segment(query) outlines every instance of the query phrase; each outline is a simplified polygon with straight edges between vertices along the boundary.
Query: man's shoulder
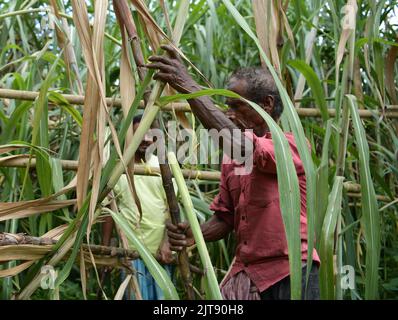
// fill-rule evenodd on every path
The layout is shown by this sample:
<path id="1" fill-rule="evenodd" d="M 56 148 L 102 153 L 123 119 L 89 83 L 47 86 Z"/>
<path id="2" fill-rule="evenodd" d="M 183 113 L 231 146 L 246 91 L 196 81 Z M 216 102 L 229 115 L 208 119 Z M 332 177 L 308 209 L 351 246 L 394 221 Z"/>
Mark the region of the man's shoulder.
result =
<path id="1" fill-rule="evenodd" d="M 291 132 L 286 132 L 284 133 L 290 145 L 292 145 L 297 148 L 297 143 L 294 134 Z M 305 137 L 305 142 L 306 142 L 309 149 L 311 150 L 311 144 L 309 140 Z"/>

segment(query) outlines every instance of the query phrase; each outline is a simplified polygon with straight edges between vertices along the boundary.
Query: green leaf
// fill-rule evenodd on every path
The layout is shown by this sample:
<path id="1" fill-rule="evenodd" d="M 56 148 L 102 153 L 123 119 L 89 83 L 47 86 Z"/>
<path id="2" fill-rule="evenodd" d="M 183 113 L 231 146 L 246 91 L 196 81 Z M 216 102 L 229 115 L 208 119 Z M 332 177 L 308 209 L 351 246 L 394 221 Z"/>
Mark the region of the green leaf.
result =
<path id="1" fill-rule="evenodd" d="M 62 108 L 68 113 L 69 113 L 79 126 L 80 127 L 82 126 L 82 122 L 83 120 L 81 114 L 63 97 L 60 93 L 56 92 L 52 91 L 54 92 L 49 92 L 48 97 L 49 100 L 58 105 Z"/>
<path id="2" fill-rule="evenodd" d="M 359 167 L 362 203 L 362 221 L 366 243 L 366 276 L 365 299 L 378 299 L 378 282 L 379 278 L 378 271 L 380 259 L 380 246 L 381 242 L 380 229 L 380 215 L 378 210 L 378 206 L 370 169 L 369 158 L 369 148 L 365 131 L 359 116 L 356 97 L 352 95 L 347 95 L 350 106 L 357 147 L 359 156 Z"/>
<path id="3" fill-rule="evenodd" d="M 185 211 L 186 216 L 189 222 L 198 250 L 205 273 L 210 297 L 209 298 L 213 300 L 222 300 L 222 298 L 217 279 L 203 236 L 196 214 L 194 212 L 192 201 L 176 157 L 174 153 L 170 152 L 168 154 L 168 160 L 178 188 Z"/>
<path id="4" fill-rule="evenodd" d="M 342 200 L 342 192 L 344 177 L 336 176 L 332 190 L 329 196 L 327 209 L 322 229 L 320 244 L 320 256 L 322 263 L 320 269 L 320 282 L 321 298 L 331 300 L 335 299 L 334 272 L 334 256 L 333 258 L 334 250 L 334 234 L 336 227 L 338 218 L 341 212 Z"/>
<path id="5" fill-rule="evenodd" d="M 328 177 L 329 179 L 329 145 L 331 134 L 331 126 L 333 121 L 331 118 L 327 123 L 327 127 L 323 145 L 321 162 L 317 170 L 317 180 L 316 182 L 318 191 L 316 195 L 316 213 L 317 211 L 315 226 L 315 232 L 316 238 L 318 242 L 316 247 L 319 247 L 319 241 L 321 233 L 322 227 L 328 204 L 329 188 Z"/>
<path id="6" fill-rule="evenodd" d="M 301 60 L 292 60 L 287 63 L 290 65 L 301 73 L 302 73 L 311 89 L 313 95 L 316 103 L 316 106 L 320 109 L 323 121 L 327 121 L 329 117 L 327 107 L 326 101 L 323 88 L 321 82 L 316 74 L 310 65 L 306 64 L 306 62 Z"/>
<path id="7" fill-rule="evenodd" d="M 60 159 L 52 158 L 50 158 L 50 164 L 52 169 L 53 177 L 52 182 L 54 191 L 57 192 L 62 189 L 65 185 L 64 186 L 63 172 L 61 163 Z M 71 221 L 68 208 L 63 208 L 62 210 L 67 221 Z M 61 195 L 57 198 L 61 200 L 65 200 L 67 199 L 66 195 Z"/>

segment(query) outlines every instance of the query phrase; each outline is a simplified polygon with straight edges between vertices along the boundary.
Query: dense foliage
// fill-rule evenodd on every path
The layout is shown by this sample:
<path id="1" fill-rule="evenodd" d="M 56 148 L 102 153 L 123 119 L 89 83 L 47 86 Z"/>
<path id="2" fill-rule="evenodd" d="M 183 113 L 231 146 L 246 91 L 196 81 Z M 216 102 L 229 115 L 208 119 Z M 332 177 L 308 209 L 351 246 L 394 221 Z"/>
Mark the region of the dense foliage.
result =
<path id="1" fill-rule="evenodd" d="M 323 298 L 356 299 L 374 298 L 397 299 L 398 281 L 398 227 L 397 196 L 398 158 L 396 73 L 397 41 L 397 1 L 376 1 L 311 0 L 273 1 L 273 8 L 265 6 L 264 16 L 274 17 L 276 25 L 255 19 L 251 0 L 236 0 L 233 4 L 259 38 L 260 43 L 282 80 L 286 93 L 297 107 L 320 110 L 321 116 L 301 116 L 301 124 L 312 147 L 311 156 L 314 167 L 314 220 L 313 231 L 326 273 L 321 275 Z M 5 203 L 44 198 L 57 192 L 71 182 L 77 172 L 63 169 L 60 160 L 77 160 L 82 139 L 83 107 L 69 104 L 60 94 L 87 94 L 88 63 L 73 19 L 72 1 L 10 0 L 0 2 L 0 88 L 42 92 L 37 100 L 29 101 L 0 97 L 0 157 L 20 155 L 17 159 L 37 158 L 36 170 L 26 170 L 26 166 L 12 167 L 0 165 L 0 232 L 21 233 L 39 237 L 62 225 L 70 225 L 80 219 L 76 206 L 70 204 L 54 211 L 44 209 L 38 214 L 20 218 L 16 209 L 14 217 Z M 206 87 L 223 88 L 229 75 L 239 67 L 259 65 L 261 61 L 258 48 L 239 20 L 222 0 L 196 0 L 191 3 L 179 47 L 189 61 L 199 69 L 202 77 L 190 66 L 194 78 Z M 54 290 L 33 289 L 32 298 L 83 299 L 81 284 L 85 285 L 88 299 L 103 296 L 97 282 L 102 281 L 104 293 L 109 299 L 114 297 L 122 281 L 120 269 L 116 268 L 103 281 L 97 277 L 95 270 L 86 262 L 86 279 L 82 282 L 82 269 L 78 262 L 68 268 L 64 260 L 55 266 L 64 272 L 65 280 Z M 121 58 L 122 38 L 111 1 L 107 9 L 104 43 L 103 83 L 107 97 L 119 97 L 121 90 Z M 208 205 L 217 193 L 218 181 L 186 180 L 197 215 L 202 220 L 211 216 Z M 228 269 L 234 252 L 234 240 L 232 236 L 224 241 L 208 244 L 208 250 L 220 282 Z M 2 299 L 8 299 L 28 286 L 39 269 L 33 265 L 14 276 L 0 278 Z M 161 1 L 146 1 L 150 13 L 161 28 L 169 35 L 165 10 L 172 26 L 177 17 L 179 1 Z M 329 276 L 347 264 L 355 269 L 355 289 L 346 290 Z M 153 53 L 140 12 L 132 10 L 145 61 Z M 161 111 L 161 124 L 170 118 L 181 122 L 181 126 L 200 130 L 201 124 L 191 116 Z M 88 240 L 83 234 L 80 241 L 100 244 L 101 217 L 96 218 Z M 3 258 L 0 250 L 0 271 L 12 268 L 32 258 Z M 109 109 L 112 120 L 119 133 L 123 113 L 117 107 Z M 185 169 L 218 170 L 218 165 L 186 165 Z M 294 130 L 294 125 L 285 113 L 280 125 L 286 130 Z M 343 27 L 356 4 L 358 8 L 350 30 Z M 59 202 L 78 197 L 73 189 L 58 197 Z M 138 92 L 142 83 L 133 63 L 135 83 L 130 85 Z M 201 278 L 195 274 L 194 284 L 204 295 L 206 290 Z M 76 61 L 71 60 L 65 43 L 70 38 Z M 373 111 L 370 116 L 355 122 L 355 116 L 366 110 Z M 95 10 L 93 1 L 87 1 L 90 20 L 94 19 Z M 345 176 L 342 197 L 338 195 L 339 176 Z M 177 274 L 176 282 L 180 297 L 185 298 L 181 281 Z M 195 249 L 191 257 L 192 264 L 200 266 L 200 260 Z M 341 198 L 341 213 L 329 205 Z M 222 94 L 213 98 L 223 104 Z M 56 6 L 62 15 L 53 14 Z"/>

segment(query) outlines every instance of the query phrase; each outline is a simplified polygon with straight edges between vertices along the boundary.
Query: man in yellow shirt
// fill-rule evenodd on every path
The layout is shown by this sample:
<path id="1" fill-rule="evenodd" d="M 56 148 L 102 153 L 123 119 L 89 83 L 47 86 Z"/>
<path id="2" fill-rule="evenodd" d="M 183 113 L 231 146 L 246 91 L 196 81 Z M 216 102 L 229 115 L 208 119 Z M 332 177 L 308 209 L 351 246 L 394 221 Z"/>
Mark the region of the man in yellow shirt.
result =
<path id="1" fill-rule="evenodd" d="M 165 230 L 165 221 L 169 217 L 167 201 L 161 177 L 157 176 L 134 176 L 134 183 L 137 195 L 140 201 L 142 212 L 142 216 L 141 221 L 139 212 L 133 196 L 129 189 L 127 175 L 123 174 L 114 188 L 114 193 L 120 214 L 124 215 L 132 229 L 144 245 L 150 250 L 152 254 L 159 257 L 163 263 L 170 263 L 172 259 L 172 255 L 167 238 L 167 234 Z M 164 298 L 163 294 L 141 259 L 133 260 L 133 265 L 137 273 L 137 277 L 142 297 L 145 300 L 160 300 Z M 134 161 L 138 164 L 145 163 L 150 167 L 160 167 L 156 156 L 152 154 L 147 156 L 147 161 L 145 161 L 146 152 L 149 146 L 153 143 L 153 139 L 148 135 L 146 135 L 136 152 Z M 113 218 L 107 217 L 103 227 L 103 244 L 109 245 L 113 227 Z M 136 116 L 133 120 L 133 130 L 136 130 L 141 120 L 141 116 Z M 172 270 L 170 265 L 163 265 L 170 275 Z M 135 250 L 134 246 L 130 243 L 130 249 Z"/>

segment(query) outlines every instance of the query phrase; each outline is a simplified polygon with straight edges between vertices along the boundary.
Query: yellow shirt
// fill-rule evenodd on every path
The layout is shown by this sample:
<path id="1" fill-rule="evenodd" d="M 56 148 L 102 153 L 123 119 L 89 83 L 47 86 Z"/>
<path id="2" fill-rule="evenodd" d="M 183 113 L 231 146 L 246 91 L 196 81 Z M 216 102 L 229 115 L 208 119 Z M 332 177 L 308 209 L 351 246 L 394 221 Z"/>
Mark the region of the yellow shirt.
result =
<path id="1" fill-rule="evenodd" d="M 134 175 L 134 182 L 137 195 L 140 201 L 142 212 L 142 218 L 139 222 L 139 212 L 134 200 L 133 196 L 129 189 L 127 178 L 125 174 L 122 174 L 114 189 L 120 213 L 128 220 L 131 228 L 152 254 L 156 254 L 158 250 L 165 233 L 165 219 L 169 216 L 166 196 L 162 184 L 162 180 L 160 176 L 152 176 Z M 150 167 L 159 167 L 158 158 L 154 154 L 146 164 Z M 134 246 L 130 243 L 130 247 L 134 250 Z"/>

